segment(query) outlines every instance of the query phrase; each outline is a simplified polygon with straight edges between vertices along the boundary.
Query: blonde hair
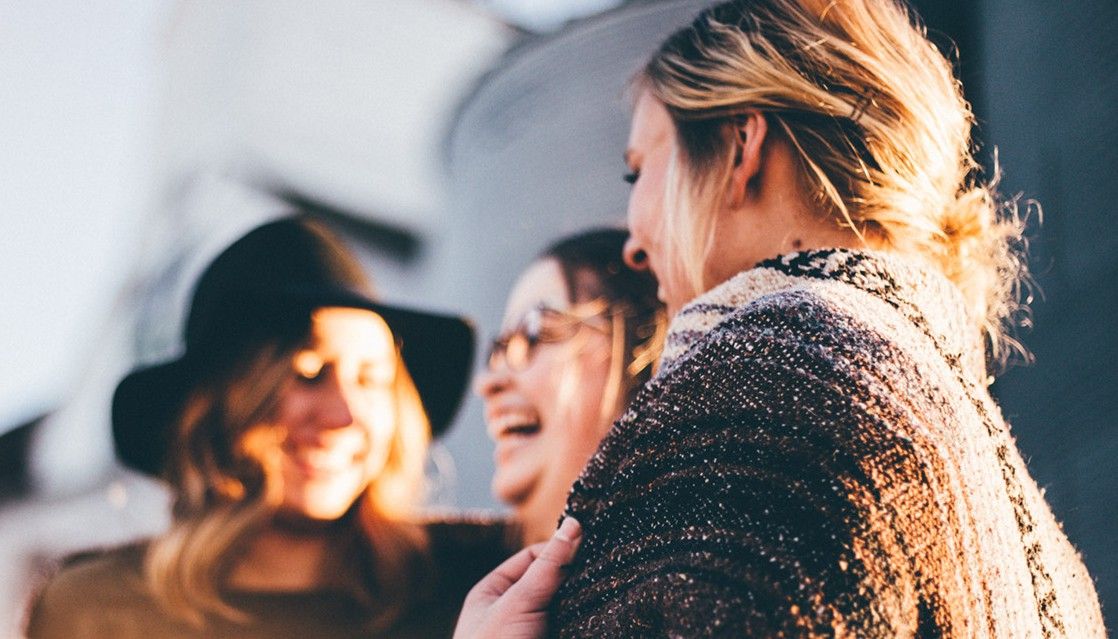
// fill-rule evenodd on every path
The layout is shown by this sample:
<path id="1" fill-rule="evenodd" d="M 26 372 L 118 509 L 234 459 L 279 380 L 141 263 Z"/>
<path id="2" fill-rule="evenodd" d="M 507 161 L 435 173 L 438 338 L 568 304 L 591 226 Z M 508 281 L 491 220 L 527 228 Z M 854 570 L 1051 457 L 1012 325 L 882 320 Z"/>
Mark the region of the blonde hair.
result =
<path id="1" fill-rule="evenodd" d="M 280 395 L 293 376 L 291 361 L 296 349 L 269 344 L 228 372 L 198 386 L 188 399 L 179 420 L 166 476 L 175 492 L 172 528 L 149 545 L 144 562 L 145 580 L 158 602 L 172 614 L 200 628 L 209 614 L 243 623 L 251 619 L 224 600 L 221 589 L 236 556 L 246 542 L 275 516 L 283 492 L 278 472 L 277 429 L 267 424 Z M 408 519 L 420 500 L 430 428 L 416 388 L 398 353 L 395 383 L 396 424 L 385 465 L 361 497 L 369 507 L 353 509 L 347 517 L 355 517 L 353 537 L 365 540 L 373 582 L 365 593 L 354 593 L 375 611 L 370 627 L 382 628 L 396 619 L 422 579 L 417 568 L 426 558 L 426 536 L 422 527 Z"/>
<path id="2" fill-rule="evenodd" d="M 714 200 L 724 194 L 734 162 L 733 124 L 746 110 L 761 110 L 771 130 L 786 140 L 798 160 L 809 200 L 867 243 L 924 257 L 958 286 L 994 360 L 1002 360 L 1008 350 L 1023 350 L 1006 332 L 1020 310 L 1018 285 L 1026 276 L 1022 222 L 1013 203 L 999 204 L 992 180 L 983 184 L 972 148 L 971 133 L 974 117 L 949 64 L 905 7 L 891 0 L 755 0 L 726 3 L 706 10 L 690 26 L 675 33 L 648 62 L 636 84 L 665 105 L 677 129 L 676 153 L 669 165 L 666 198 L 671 257 L 685 268 L 696 291 L 704 290 L 701 257 L 712 239 Z"/>

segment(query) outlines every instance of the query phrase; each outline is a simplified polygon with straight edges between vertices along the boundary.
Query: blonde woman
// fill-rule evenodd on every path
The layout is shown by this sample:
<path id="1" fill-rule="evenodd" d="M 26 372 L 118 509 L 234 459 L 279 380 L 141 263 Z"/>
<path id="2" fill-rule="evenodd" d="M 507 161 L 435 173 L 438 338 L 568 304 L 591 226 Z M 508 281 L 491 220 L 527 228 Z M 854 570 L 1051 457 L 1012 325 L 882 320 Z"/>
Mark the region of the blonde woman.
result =
<path id="1" fill-rule="evenodd" d="M 995 366 L 1012 344 L 1006 333 L 1023 267 L 1016 249 L 1021 226 L 980 179 L 971 152 L 972 115 L 950 66 L 904 7 L 892 0 L 753 0 L 718 4 L 666 41 L 640 74 L 626 159 L 631 173 L 629 262 L 653 269 L 672 318 L 660 369 L 605 439 L 574 487 L 566 511 L 581 524 L 569 523 L 545 546 L 515 557 L 473 590 L 459 626 L 460 636 L 485 636 L 494 623 L 529 637 L 545 629 L 546 600 L 578 545 L 552 609 L 550 631 L 562 637 L 1104 637 L 1093 581 L 1049 509 L 988 390 Z"/>
<path id="2" fill-rule="evenodd" d="M 493 493 L 512 508 L 525 545 L 549 538 L 563 510 L 570 487 L 624 407 L 650 377 L 666 329 L 663 305 L 656 297 L 656 280 L 645 270 L 633 270 L 623 263 L 622 251 L 629 233 L 620 229 L 596 229 L 565 237 L 551 246 L 523 272 L 509 296 L 502 333 L 493 341 L 487 367 L 475 386 L 484 400 L 488 430 L 496 445 Z"/>
<path id="3" fill-rule="evenodd" d="M 140 370 L 123 379 L 114 398 L 114 437 L 124 463 L 167 480 L 174 494 L 173 525 L 167 533 L 145 543 L 73 560 L 43 591 L 31 612 L 29 637 L 433 637 L 449 635 L 465 590 L 506 555 L 503 530 L 493 524 L 417 521 L 428 438 L 447 427 L 465 386 L 473 350 L 473 331 L 460 319 L 410 311 L 377 303 L 357 262 L 324 228 L 300 218 L 286 218 L 256 228 L 227 249 L 206 269 L 196 287 L 185 332 L 186 354 L 170 362 Z"/>

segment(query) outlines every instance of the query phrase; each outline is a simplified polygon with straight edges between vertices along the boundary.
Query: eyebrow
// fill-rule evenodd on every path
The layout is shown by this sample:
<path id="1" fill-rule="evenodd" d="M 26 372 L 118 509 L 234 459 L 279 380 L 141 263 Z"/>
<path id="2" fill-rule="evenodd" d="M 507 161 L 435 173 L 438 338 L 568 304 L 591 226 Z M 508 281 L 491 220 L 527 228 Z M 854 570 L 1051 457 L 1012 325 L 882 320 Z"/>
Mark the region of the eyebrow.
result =
<path id="1" fill-rule="evenodd" d="M 631 165 L 632 161 L 632 156 L 636 153 L 631 149 L 626 149 L 623 154 L 623 159 L 626 165 Z"/>

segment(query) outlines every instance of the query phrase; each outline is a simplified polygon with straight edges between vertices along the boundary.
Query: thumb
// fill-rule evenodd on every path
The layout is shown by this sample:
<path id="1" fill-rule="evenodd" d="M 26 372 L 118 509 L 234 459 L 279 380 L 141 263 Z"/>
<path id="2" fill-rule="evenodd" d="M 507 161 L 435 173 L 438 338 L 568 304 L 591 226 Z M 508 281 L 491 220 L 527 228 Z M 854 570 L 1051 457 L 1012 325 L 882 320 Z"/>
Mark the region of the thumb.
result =
<path id="1" fill-rule="evenodd" d="M 573 561 L 581 539 L 582 531 L 579 522 L 571 517 L 567 517 L 541 550 L 536 558 L 525 572 L 522 578 L 510 587 L 509 594 L 522 603 L 521 609 L 525 611 L 541 611 L 546 609 L 552 597 L 557 590 L 565 577 L 564 568 Z"/>

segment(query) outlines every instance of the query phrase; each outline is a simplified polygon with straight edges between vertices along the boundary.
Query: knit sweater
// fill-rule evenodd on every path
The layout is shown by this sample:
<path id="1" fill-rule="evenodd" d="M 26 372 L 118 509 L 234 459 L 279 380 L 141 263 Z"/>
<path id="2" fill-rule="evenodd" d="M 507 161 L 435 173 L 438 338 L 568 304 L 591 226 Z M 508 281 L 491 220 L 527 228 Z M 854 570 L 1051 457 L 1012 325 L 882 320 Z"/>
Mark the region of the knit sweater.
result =
<path id="1" fill-rule="evenodd" d="M 674 317 L 659 371 L 610 432 L 571 491 L 567 511 L 584 525 L 582 546 L 554 605 L 552 629 L 561 637 L 1104 637 L 1105 632 L 1093 583 L 1032 478 L 987 387 L 980 341 L 956 288 L 938 272 L 890 254 L 842 249 L 789 254 L 745 271 L 694 300 Z"/>

